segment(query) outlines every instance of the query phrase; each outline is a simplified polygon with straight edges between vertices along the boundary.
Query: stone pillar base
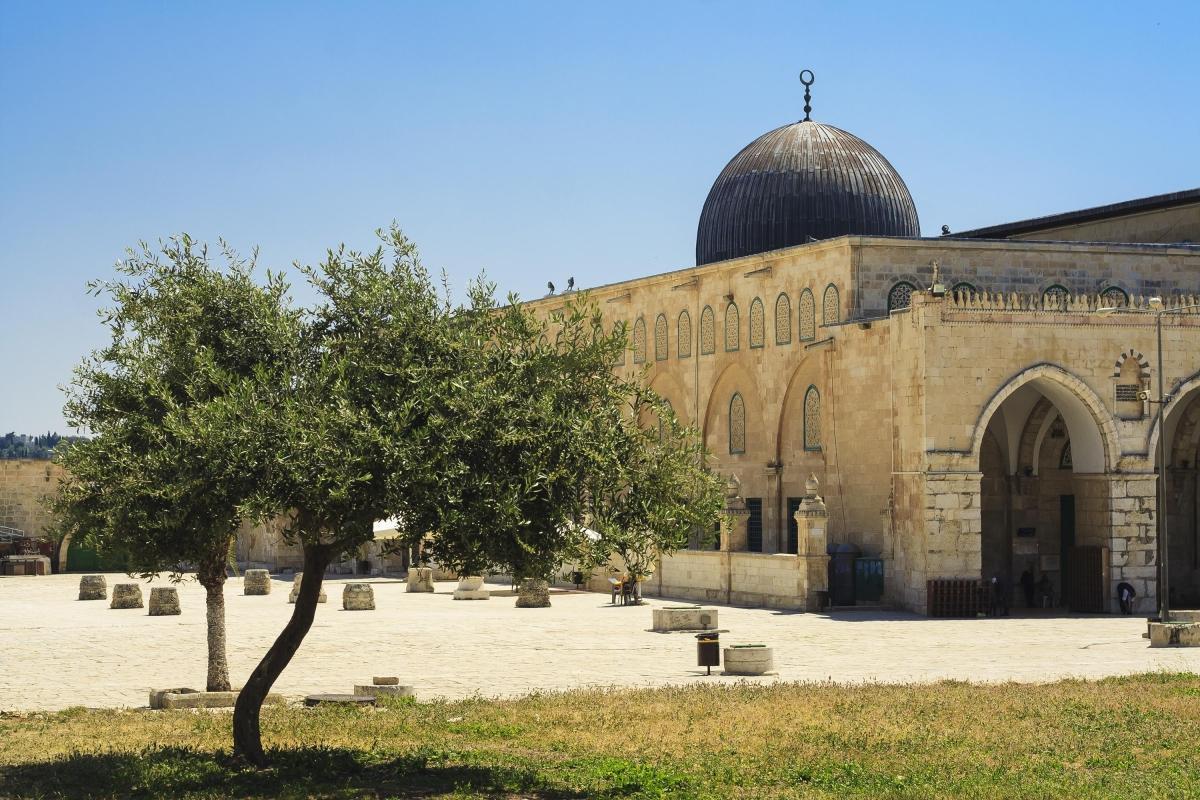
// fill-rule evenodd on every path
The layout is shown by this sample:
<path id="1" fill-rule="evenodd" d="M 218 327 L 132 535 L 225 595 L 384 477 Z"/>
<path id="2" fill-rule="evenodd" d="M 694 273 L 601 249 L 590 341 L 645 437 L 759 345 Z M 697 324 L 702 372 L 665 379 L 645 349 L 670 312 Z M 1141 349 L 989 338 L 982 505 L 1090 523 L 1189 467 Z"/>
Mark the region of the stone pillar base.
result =
<path id="1" fill-rule="evenodd" d="M 481 588 L 484 580 L 482 576 L 467 576 L 461 578 L 458 586 L 453 595 L 453 599 L 458 600 L 485 600 L 490 599 L 490 592 Z"/>
<path id="2" fill-rule="evenodd" d="M 773 670 L 773 653 L 772 648 L 764 646 L 733 646 L 724 648 L 723 654 L 724 662 L 724 673 L 734 675 L 763 675 Z"/>
<path id="3" fill-rule="evenodd" d="M 372 585 L 365 583 L 349 583 L 344 586 L 342 602 L 344 610 L 375 610 L 375 605 Z"/>
<path id="4" fill-rule="evenodd" d="M 531 579 L 520 582 L 516 604 L 517 608 L 542 608 L 551 606 L 548 581 Z"/>
<path id="5" fill-rule="evenodd" d="M 271 580 L 269 571 L 265 569 L 247 569 L 244 574 L 243 579 L 244 595 L 269 595 L 271 590 Z"/>
<path id="6" fill-rule="evenodd" d="M 425 567 L 414 567 L 409 570 L 406 589 L 407 592 L 426 592 L 431 593 L 435 591 L 433 580 L 433 569 Z"/>
<path id="7" fill-rule="evenodd" d="M 177 589 L 173 587 L 156 587 L 151 589 L 148 616 L 176 615 L 182 614 Z"/>
<path id="8" fill-rule="evenodd" d="M 140 585 L 136 584 L 127 583 L 125 584 L 117 584 L 114 587 L 110 608 L 115 609 L 122 609 L 143 608 L 143 598 Z"/>
<path id="9" fill-rule="evenodd" d="M 106 580 L 103 575 L 83 575 L 80 580 L 78 600 L 107 600 L 107 591 Z"/>
<path id="10" fill-rule="evenodd" d="M 290 592 L 288 602 L 294 604 L 296 601 L 299 593 L 303 572 L 297 572 L 294 577 L 293 587 Z M 327 603 L 327 596 L 323 587 L 319 595 L 318 603 Z"/>

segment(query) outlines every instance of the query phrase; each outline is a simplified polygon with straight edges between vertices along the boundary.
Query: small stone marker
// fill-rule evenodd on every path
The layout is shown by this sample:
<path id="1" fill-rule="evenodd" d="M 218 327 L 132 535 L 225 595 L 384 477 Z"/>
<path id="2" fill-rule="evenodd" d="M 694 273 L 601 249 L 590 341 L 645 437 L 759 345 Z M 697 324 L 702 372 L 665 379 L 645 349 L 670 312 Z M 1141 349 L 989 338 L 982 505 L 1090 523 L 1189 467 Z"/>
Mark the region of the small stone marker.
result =
<path id="1" fill-rule="evenodd" d="M 299 593 L 303 574 L 302 572 L 295 573 L 293 585 L 289 595 L 289 603 L 295 603 Z M 323 586 L 319 596 L 318 603 L 324 603 L 328 601 Z"/>
<path id="2" fill-rule="evenodd" d="M 107 591 L 106 580 L 103 575 L 83 575 L 80 580 L 78 600 L 103 600 L 107 599 Z"/>
<path id="3" fill-rule="evenodd" d="M 388 677 L 383 677 L 377 676 L 372 678 L 373 685 L 378 686 L 390 686 L 399 684 L 399 678 L 394 676 Z"/>
<path id="4" fill-rule="evenodd" d="M 114 586 L 110 608 L 115 609 L 130 609 L 143 607 L 143 598 L 140 585 L 133 583 L 123 583 Z"/>
<path id="5" fill-rule="evenodd" d="M 269 571 L 265 569 L 249 569 L 245 571 L 243 579 L 244 595 L 269 595 L 271 590 L 271 580 Z"/>
<path id="6" fill-rule="evenodd" d="M 367 583 L 347 583 L 343 591 L 343 610 L 375 610 L 375 606 L 372 586 Z"/>
<path id="7" fill-rule="evenodd" d="M 400 697 L 414 697 L 414 687 L 410 685 L 400 685 L 395 685 L 354 685 L 354 695 L 377 697 L 383 696 Z"/>
<path id="8" fill-rule="evenodd" d="M 335 704 L 365 706 L 373 706 L 377 703 L 375 696 L 352 694 L 313 694 L 305 697 L 305 706 L 311 707 L 323 704 Z"/>
<path id="9" fill-rule="evenodd" d="M 433 580 L 433 569 L 426 567 L 415 567 L 410 569 L 408 574 L 406 592 L 429 592 L 431 593 L 435 591 Z"/>
<path id="10" fill-rule="evenodd" d="M 177 588 L 173 587 L 156 587 L 151 589 L 148 616 L 180 615 L 181 611 Z"/>
<path id="11" fill-rule="evenodd" d="M 734 675 L 762 675 L 773 670 L 773 653 L 772 648 L 762 645 L 741 645 L 724 648 L 723 655 L 725 668 L 723 673 Z"/>

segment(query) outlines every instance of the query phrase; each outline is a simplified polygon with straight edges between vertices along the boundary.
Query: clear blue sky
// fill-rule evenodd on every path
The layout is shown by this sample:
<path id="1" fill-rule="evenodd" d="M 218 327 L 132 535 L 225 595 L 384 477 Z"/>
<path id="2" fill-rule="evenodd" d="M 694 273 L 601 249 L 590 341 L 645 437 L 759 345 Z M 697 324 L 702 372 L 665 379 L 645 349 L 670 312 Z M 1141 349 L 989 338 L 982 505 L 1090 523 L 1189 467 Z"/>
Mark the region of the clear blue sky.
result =
<path id="1" fill-rule="evenodd" d="M 64 430 L 58 386 L 103 335 L 84 281 L 108 274 L 125 246 L 183 231 L 210 241 L 221 235 L 243 251 L 260 244 L 264 266 L 317 260 L 328 245 L 371 245 L 371 231 L 395 218 L 421 246 L 428 266 L 446 269 L 458 287 L 482 268 L 505 289 L 534 297 L 573 274 L 581 287 L 692 265 L 697 217 L 711 182 L 729 158 L 760 133 L 803 116 L 799 70 L 815 70 L 813 118 L 848 129 L 879 149 L 908 181 L 926 234 L 1008 221 L 1200 185 L 1200 3 L 755 3 L 749 2 L 231 3 L 10 3 L 0 5 L 0 358 L 0 431 Z"/>

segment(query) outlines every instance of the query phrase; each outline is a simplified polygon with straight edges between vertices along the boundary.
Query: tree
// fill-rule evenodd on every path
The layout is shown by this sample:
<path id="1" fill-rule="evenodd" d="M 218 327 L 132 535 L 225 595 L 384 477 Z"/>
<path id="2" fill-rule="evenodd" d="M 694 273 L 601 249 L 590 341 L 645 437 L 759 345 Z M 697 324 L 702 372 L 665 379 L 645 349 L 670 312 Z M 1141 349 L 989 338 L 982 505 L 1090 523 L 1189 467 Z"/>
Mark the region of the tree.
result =
<path id="1" fill-rule="evenodd" d="M 284 536 L 303 550 L 303 577 L 291 618 L 246 682 L 234 709 L 234 750 L 256 765 L 266 765 L 259 724 L 262 701 L 296 652 L 313 622 L 324 572 L 330 563 L 372 539 L 372 522 L 404 513 L 442 498 L 448 478 L 433 471 L 443 460 L 438 449 L 459 438 L 460 423 L 449 411 L 448 397 L 470 391 L 462 372 L 462 343 L 455 340 L 456 311 L 438 294 L 411 241 L 395 227 L 379 234 L 385 244 L 370 253 L 333 249 L 319 266 L 302 268 L 323 301 L 305 315 L 297 355 L 286 378 L 264 372 L 267 382 L 247 385 L 240 405 L 228 412 L 257 436 L 259 451 L 268 454 L 268 475 L 254 504 L 259 514 L 288 513 L 291 520 Z"/>
<path id="2" fill-rule="evenodd" d="M 236 427 L 228 425 L 229 412 L 240 400 L 240 384 L 289 362 L 297 331 L 297 316 L 287 310 L 287 287 L 280 275 L 268 273 L 265 285 L 254 281 L 254 259 L 243 260 L 222 244 L 224 269 L 210 263 L 207 248 L 184 235 L 153 251 L 144 243 L 117 266 L 123 278 L 91 283 L 92 293 L 107 295 L 113 305 L 102 313 L 112 340 L 76 367 L 64 412 L 73 426 L 89 428 L 95 435 L 59 452 L 57 459 L 67 473 L 54 507 L 60 518 L 60 533 L 69 533 L 103 551 L 124 553 L 129 570 L 146 576 L 168 571 L 178 580 L 190 564 L 206 591 L 208 661 L 207 690 L 230 690 L 225 643 L 224 586 L 231 548 L 247 501 L 260 488 L 263 464 Z"/>
<path id="3" fill-rule="evenodd" d="M 645 577 L 662 556 L 686 546 L 691 532 L 709 531 L 720 518 L 725 503 L 721 479 L 705 467 L 707 453 L 696 429 L 681 426 L 672 408 L 653 391 L 639 387 L 633 397 L 630 409 L 615 436 L 616 468 L 610 472 L 596 473 L 588 487 L 590 526 L 601 535 L 585 543 L 582 563 L 591 568 L 607 563 L 612 553 L 620 557 L 635 580 Z"/>

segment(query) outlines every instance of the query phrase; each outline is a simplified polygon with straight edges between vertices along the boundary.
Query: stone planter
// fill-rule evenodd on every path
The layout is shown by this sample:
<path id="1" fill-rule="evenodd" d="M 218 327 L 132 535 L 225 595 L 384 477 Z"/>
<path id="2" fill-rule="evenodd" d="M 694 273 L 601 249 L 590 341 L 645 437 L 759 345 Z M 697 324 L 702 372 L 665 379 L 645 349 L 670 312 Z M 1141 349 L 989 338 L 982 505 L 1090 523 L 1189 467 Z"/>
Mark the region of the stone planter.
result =
<path id="1" fill-rule="evenodd" d="M 516 602 L 516 608 L 542 608 L 551 606 L 549 591 L 549 585 L 547 581 L 538 579 L 528 579 L 521 582 Z"/>
<path id="2" fill-rule="evenodd" d="M 461 578 L 457 588 L 453 594 L 453 599 L 458 600 L 486 600 L 490 598 L 490 592 L 481 588 L 485 579 L 481 576 L 467 576 Z"/>
<path id="3" fill-rule="evenodd" d="M 365 583 L 349 583 L 344 586 L 342 602 L 344 610 L 375 610 L 374 596 L 372 585 Z"/>
<path id="4" fill-rule="evenodd" d="M 687 630 L 715 630 L 718 626 L 718 610 L 714 608 L 703 608 L 699 606 L 667 606 L 652 609 L 652 630 L 659 632 Z"/>
<path id="5" fill-rule="evenodd" d="M 181 611 L 177 588 L 173 587 L 156 587 L 151 589 L 148 616 L 180 615 Z"/>
<path id="6" fill-rule="evenodd" d="M 761 645 L 750 645 L 748 646 L 732 646 L 724 648 L 723 653 L 725 674 L 736 675 L 762 675 L 773 670 L 773 653 L 772 648 Z"/>
<path id="7" fill-rule="evenodd" d="M 244 595 L 269 595 L 271 590 L 272 583 L 269 571 L 265 569 L 249 569 L 245 571 L 243 579 Z"/>
<path id="8" fill-rule="evenodd" d="M 106 580 L 103 575 L 83 575 L 80 580 L 78 600 L 107 600 L 107 589 Z"/>
<path id="9" fill-rule="evenodd" d="M 409 569 L 406 592 L 427 592 L 431 593 L 435 591 L 434 585 L 433 572 L 432 568 L 424 567 L 414 567 Z"/>
<path id="10" fill-rule="evenodd" d="M 294 577 L 293 586 L 290 592 L 288 602 L 294 604 L 298 596 L 302 579 L 303 572 L 297 572 Z M 323 603 L 327 602 L 327 596 L 324 590 L 323 584 L 319 597 L 318 602 Z"/>
<path id="11" fill-rule="evenodd" d="M 115 584 L 109 608 L 116 609 L 130 609 L 143 607 L 143 598 L 140 584 L 127 583 L 123 584 Z"/>

